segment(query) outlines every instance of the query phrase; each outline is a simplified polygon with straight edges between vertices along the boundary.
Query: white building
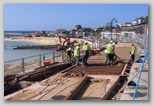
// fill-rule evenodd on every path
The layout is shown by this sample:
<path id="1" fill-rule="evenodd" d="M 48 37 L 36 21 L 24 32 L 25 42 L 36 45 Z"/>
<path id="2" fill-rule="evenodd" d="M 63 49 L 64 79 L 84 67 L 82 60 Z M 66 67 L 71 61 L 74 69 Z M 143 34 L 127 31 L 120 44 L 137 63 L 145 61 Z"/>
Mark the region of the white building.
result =
<path id="1" fill-rule="evenodd" d="M 137 25 L 137 21 L 132 21 L 132 25 Z"/>
<path id="2" fill-rule="evenodd" d="M 126 23 L 125 24 L 126 28 L 127 27 L 131 26 L 131 24 L 132 23 L 128 22 Z"/>

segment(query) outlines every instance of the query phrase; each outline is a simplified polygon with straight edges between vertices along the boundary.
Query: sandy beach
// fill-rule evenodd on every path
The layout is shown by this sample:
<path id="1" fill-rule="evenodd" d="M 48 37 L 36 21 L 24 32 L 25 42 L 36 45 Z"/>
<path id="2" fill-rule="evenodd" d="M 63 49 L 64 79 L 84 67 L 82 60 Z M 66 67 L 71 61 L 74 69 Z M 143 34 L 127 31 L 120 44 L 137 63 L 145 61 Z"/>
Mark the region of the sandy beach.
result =
<path id="1" fill-rule="evenodd" d="M 29 42 L 36 43 L 42 45 L 53 45 L 60 44 L 59 39 L 58 37 L 51 38 L 49 37 L 33 37 L 31 38 L 13 38 L 15 39 L 9 38 L 5 38 L 4 41 L 18 41 L 23 42 L 21 41 L 25 42 Z M 78 41 L 78 39 L 76 38 L 71 38 L 70 40 L 72 43 L 73 40 L 77 40 Z M 61 39 L 63 43 L 64 40 L 65 39 Z M 82 40 L 80 39 L 79 39 L 80 42 Z"/>
<path id="2" fill-rule="evenodd" d="M 40 37 L 37 38 L 35 37 L 31 38 L 13 38 L 15 39 L 9 38 L 5 38 L 4 41 L 18 41 L 23 42 L 21 41 L 25 42 L 28 42 L 37 43 L 41 45 L 49 45 L 60 44 L 60 43 L 58 38 L 54 38 Z"/>

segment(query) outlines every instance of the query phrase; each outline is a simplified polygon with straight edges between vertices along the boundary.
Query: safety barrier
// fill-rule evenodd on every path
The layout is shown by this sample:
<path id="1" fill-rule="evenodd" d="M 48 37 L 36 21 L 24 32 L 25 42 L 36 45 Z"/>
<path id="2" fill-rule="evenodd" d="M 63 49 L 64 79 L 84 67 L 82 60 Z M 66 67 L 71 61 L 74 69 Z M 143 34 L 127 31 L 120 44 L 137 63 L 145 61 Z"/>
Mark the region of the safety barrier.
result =
<path id="1" fill-rule="evenodd" d="M 142 72 L 142 71 L 144 67 L 144 65 L 148 55 L 148 50 L 147 48 L 146 53 L 144 57 L 144 61 L 143 59 L 142 65 L 139 71 L 138 79 L 136 85 L 133 97 L 132 101 L 133 100 L 135 100 L 138 88 L 140 79 Z"/>
<path id="2" fill-rule="evenodd" d="M 28 71 L 42 66 L 45 65 L 42 63 L 46 60 L 50 60 L 52 62 L 50 63 L 58 62 L 62 62 L 64 59 L 64 53 L 62 52 L 58 53 L 60 52 L 50 52 L 42 54 L 26 57 L 17 59 L 9 61 L 5 61 L 4 64 L 4 75 L 11 74 L 16 74 L 16 73 Z"/>

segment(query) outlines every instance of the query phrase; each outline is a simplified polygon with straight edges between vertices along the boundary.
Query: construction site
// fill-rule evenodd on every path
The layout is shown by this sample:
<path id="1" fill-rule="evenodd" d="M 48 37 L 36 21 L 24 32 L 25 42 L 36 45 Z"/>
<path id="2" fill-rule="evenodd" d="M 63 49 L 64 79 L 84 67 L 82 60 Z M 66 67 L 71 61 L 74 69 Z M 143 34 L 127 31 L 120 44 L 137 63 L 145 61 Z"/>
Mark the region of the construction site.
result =
<path id="1" fill-rule="evenodd" d="M 45 65 L 43 65 L 44 60 L 37 61 L 33 64 L 39 65 L 37 67 L 31 70 L 26 69 L 26 67 L 31 67 L 32 63 L 28 64 L 23 67 L 24 63 L 22 59 L 22 63 L 18 69 L 21 72 L 19 73 L 11 75 L 10 70 L 18 70 L 16 69 L 5 70 L 4 85 L 4 100 L 148 100 L 148 34 L 140 34 L 133 35 L 129 33 L 127 35 L 125 34 L 113 37 L 113 41 L 117 42 L 115 45 L 115 53 L 117 57 L 115 59 L 112 66 L 107 64 L 104 64 L 105 56 L 104 50 L 106 49 L 106 46 L 110 39 L 96 39 L 92 41 L 99 44 L 99 53 L 94 55 L 90 55 L 88 59 L 88 66 L 84 66 L 80 65 L 76 66 L 75 63 L 75 58 L 70 61 L 66 61 L 64 58 L 64 54 L 55 55 L 53 53 L 52 57 L 47 59 L 52 63 Z M 130 63 L 130 56 L 131 46 L 133 42 L 137 48 L 136 56 L 134 63 Z M 58 61 L 58 58 L 62 58 L 61 61 Z M 87 42 L 91 42 L 90 40 L 84 40 Z M 82 61 L 82 55 L 79 60 Z M 92 47 L 95 43 L 91 43 Z"/>

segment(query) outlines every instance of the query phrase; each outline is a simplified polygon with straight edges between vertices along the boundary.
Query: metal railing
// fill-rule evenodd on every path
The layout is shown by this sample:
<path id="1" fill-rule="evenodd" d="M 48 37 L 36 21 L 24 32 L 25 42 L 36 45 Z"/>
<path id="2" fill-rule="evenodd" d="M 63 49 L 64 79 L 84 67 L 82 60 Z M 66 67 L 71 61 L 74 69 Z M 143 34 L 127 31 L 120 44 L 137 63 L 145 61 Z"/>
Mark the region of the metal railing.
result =
<path id="1" fill-rule="evenodd" d="M 50 60 L 52 62 L 50 63 L 58 62 L 62 62 L 64 59 L 64 52 L 50 52 L 42 54 L 26 57 L 13 60 L 7 61 L 4 62 L 4 75 L 11 74 L 16 74 L 22 72 L 29 71 L 42 66 L 45 65 L 42 63 L 46 60 Z"/>
<path id="2" fill-rule="evenodd" d="M 148 49 L 147 49 L 143 60 L 142 65 L 140 68 L 137 81 L 136 86 L 134 92 L 134 94 L 132 100 L 135 100 L 137 93 L 138 88 L 140 79 L 142 72 L 142 71 L 144 67 L 144 65 L 146 61 L 148 54 Z"/>

